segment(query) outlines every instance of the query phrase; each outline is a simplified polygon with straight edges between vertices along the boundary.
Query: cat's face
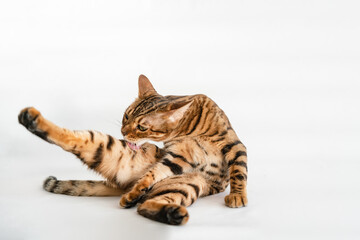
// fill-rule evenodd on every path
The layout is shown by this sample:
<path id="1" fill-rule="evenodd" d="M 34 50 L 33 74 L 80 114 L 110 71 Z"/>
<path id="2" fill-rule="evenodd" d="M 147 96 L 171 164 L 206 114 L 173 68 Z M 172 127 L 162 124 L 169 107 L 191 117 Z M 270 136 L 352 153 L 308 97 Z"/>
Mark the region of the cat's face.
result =
<path id="1" fill-rule="evenodd" d="M 157 141 L 165 141 L 171 139 L 173 136 L 174 129 L 178 127 L 180 121 L 191 104 L 189 101 L 177 101 L 172 98 L 162 96 L 157 93 L 149 81 L 145 76 L 141 75 L 139 78 L 139 97 L 128 108 L 125 112 L 122 122 L 122 127 L 121 131 L 129 146 L 134 150 L 138 150 L 142 144 L 150 140 Z"/>

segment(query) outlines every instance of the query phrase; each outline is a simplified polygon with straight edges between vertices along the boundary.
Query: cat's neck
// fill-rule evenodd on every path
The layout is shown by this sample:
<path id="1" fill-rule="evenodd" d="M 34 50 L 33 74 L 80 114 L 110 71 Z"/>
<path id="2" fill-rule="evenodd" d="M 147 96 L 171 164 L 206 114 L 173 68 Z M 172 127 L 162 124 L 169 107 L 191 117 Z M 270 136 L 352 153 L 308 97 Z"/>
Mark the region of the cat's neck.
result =
<path id="1" fill-rule="evenodd" d="M 216 104 L 216 103 L 206 96 L 204 95 L 196 95 L 188 97 L 194 100 L 190 108 L 187 112 L 177 128 L 173 132 L 172 140 L 180 139 L 186 137 L 203 137 L 219 134 L 227 130 L 231 126 L 227 118 L 223 112 Z"/>

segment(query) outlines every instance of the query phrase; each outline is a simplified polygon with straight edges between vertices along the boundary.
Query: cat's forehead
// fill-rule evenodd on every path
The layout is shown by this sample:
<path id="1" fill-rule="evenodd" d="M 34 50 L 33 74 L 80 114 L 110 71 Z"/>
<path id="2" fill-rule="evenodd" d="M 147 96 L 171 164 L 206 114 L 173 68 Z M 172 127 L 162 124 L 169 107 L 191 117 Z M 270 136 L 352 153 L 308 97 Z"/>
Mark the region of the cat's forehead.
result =
<path id="1" fill-rule="evenodd" d="M 167 111 L 166 110 L 170 105 L 175 103 L 179 101 L 183 101 L 186 96 L 175 96 L 171 95 L 165 96 L 158 95 L 154 95 L 143 99 L 136 99 L 134 103 L 126 110 L 127 114 L 130 115 L 134 118 L 138 117 L 139 116 L 149 114 L 153 112 L 158 110 L 163 111 Z"/>
<path id="2" fill-rule="evenodd" d="M 128 113 L 132 115 L 134 117 L 148 113 L 160 108 L 166 106 L 168 103 L 167 99 L 159 95 L 155 95 L 157 96 L 151 96 L 147 98 L 143 99 L 137 99 L 128 109 Z"/>

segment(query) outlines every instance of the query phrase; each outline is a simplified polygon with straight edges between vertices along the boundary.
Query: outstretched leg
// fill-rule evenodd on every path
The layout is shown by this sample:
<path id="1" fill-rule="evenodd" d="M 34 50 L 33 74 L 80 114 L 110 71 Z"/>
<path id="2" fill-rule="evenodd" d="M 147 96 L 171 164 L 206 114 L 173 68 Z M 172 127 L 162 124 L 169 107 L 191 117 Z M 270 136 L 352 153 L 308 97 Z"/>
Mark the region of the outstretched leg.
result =
<path id="1" fill-rule="evenodd" d="M 156 162 L 161 154 L 161 150 L 153 144 L 144 144 L 142 148 L 136 152 L 133 151 L 129 148 L 124 140 L 118 140 L 111 136 L 94 131 L 74 131 L 59 127 L 43 117 L 37 109 L 30 107 L 22 110 L 18 117 L 19 122 L 31 132 L 48 142 L 58 145 L 66 151 L 73 153 L 85 164 L 91 169 L 99 173 L 110 182 L 122 186 L 132 183 L 142 176 L 150 166 Z"/>
<path id="2" fill-rule="evenodd" d="M 186 207 L 189 206 L 207 191 L 208 185 L 203 177 L 197 173 L 190 173 L 179 176 L 175 176 L 167 178 L 155 184 L 148 194 L 144 198 L 138 208 L 138 213 L 153 220 L 173 225 L 180 225 L 184 224 L 188 221 L 189 217 Z"/>
<path id="3" fill-rule="evenodd" d="M 74 196 L 119 196 L 124 193 L 124 190 L 120 189 L 117 185 L 113 185 L 105 181 L 77 180 L 67 180 L 65 181 L 61 180 L 57 180 L 55 177 L 51 176 L 44 181 L 43 187 L 46 191 L 58 194 L 62 194 Z"/>

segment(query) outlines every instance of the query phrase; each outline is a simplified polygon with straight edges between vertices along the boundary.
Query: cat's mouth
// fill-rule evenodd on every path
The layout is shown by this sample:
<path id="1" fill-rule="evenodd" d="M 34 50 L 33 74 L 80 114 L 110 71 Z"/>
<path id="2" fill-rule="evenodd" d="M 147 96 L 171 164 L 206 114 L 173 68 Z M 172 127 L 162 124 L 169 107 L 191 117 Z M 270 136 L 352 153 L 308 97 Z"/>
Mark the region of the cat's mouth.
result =
<path id="1" fill-rule="evenodd" d="M 142 145 L 143 144 L 128 142 L 130 141 L 126 141 L 127 145 L 133 150 L 136 151 L 140 149 Z"/>

